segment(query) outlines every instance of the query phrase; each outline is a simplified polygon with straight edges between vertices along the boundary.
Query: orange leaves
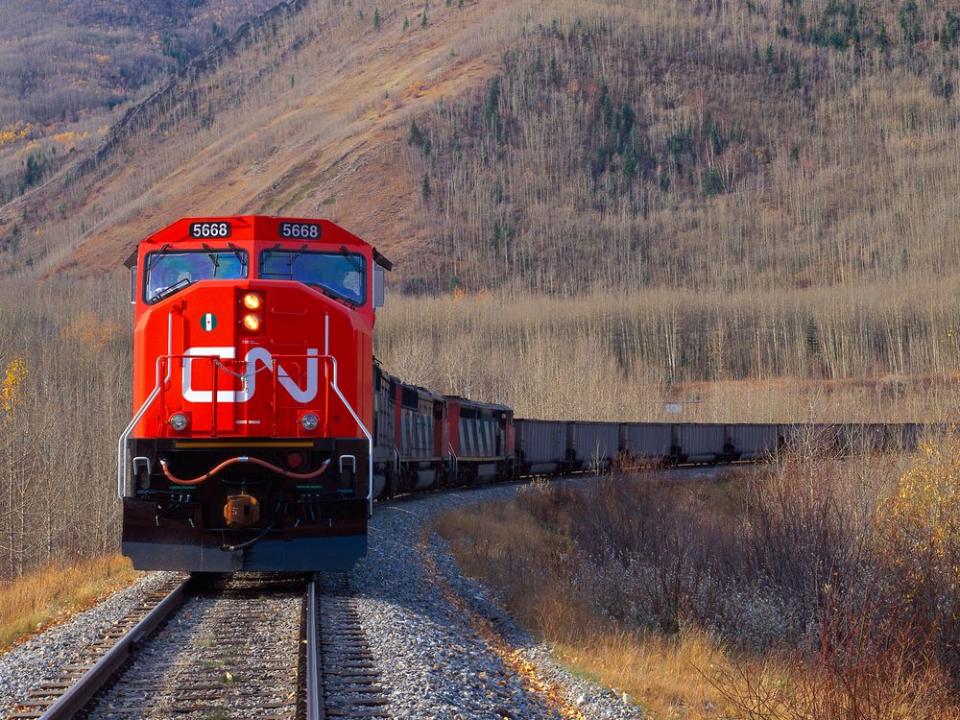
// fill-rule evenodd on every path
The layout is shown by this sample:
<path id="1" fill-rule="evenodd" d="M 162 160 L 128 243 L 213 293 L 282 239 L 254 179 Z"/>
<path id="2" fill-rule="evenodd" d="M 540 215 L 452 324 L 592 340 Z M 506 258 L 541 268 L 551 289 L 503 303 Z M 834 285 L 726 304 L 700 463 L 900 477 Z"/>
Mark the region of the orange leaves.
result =
<path id="1" fill-rule="evenodd" d="M 70 323 L 62 328 L 60 334 L 64 340 L 71 341 L 95 353 L 102 350 L 120 334 L 121 330 L 116 322 L 101 320 L 93 311 L 81 311 Z"/>
<path id="2" fill-rule="evenodd" d="M 921 594 L 930 599 L 960 586 L 960 441 L 950 435 L 921 444 L 916 461 L 900 478 L 893 492 L 878 509 L 878 526 L 881 549 L 893 568 L 904 576 L 912 590 L 902 599 L 908 603 L 917 602 Z"/>
<path id="3" fill-rule="evenodd" d="M 67 151 L 75 149 L 78 143 L 88 138 L 91 133 L 87 132 L 67 131 L 53 135 L 52 139 L 63 147 Z"/>

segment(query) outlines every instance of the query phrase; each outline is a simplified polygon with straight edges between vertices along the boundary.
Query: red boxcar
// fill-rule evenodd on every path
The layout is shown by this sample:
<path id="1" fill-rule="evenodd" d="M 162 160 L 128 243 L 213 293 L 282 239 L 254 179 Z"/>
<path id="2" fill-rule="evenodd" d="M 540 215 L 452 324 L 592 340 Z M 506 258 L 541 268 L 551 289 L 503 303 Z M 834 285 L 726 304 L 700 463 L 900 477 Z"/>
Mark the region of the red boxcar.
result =
<path id="1" fill-rule="evenodd" d="M 452 484 L 472 483 L 508 479 L 513 476 L 515 456 L 515 440 L 512 409 L 504 405 L 478 402 L 454 396 L 446 396 L 446 441 L 452 464 L 451 472 Z"/>

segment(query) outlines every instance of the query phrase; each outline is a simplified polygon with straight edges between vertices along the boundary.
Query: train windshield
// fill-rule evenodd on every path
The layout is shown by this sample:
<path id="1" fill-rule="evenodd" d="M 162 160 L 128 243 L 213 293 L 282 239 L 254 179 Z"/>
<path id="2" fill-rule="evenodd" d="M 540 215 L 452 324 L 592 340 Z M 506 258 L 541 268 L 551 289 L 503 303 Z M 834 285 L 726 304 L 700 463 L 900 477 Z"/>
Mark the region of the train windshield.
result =
<path id="1" fill-rule="evenodd" d="M 292 250 L 268 250 L 261 253 L 259 275 L 262 279 L 285 280 L 294 280 L 318 288 L 322 291 L 356 305 L 364 303 L 366 288 L 365 260 L 362 255 L 346 252 L 312 252 Z"/>
<path id="2" fill-rule="evenodd" d="M 144 299 L 148 304 L 153 304 L 201 280 L 218 279 L 235 279 L 246 278 L 248 273 L 248 254 L 241 250 L 205 250 L 183 251 L 159 251 L 148 254 L 145 263 Z"/>

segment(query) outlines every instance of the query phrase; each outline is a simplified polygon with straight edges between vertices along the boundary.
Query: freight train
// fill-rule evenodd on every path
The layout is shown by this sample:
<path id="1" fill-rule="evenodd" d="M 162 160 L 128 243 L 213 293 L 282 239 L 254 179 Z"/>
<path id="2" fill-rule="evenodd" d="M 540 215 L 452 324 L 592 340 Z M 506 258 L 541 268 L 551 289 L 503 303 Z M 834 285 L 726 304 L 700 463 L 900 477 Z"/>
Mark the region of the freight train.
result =
<path id="1" fill-rule="evenodd" d="M 403 382 L 382 369 L 373 356 L 373 330 L 390 262 L 368 243 L 328 220 L 255 216 L 182 219 L 143 240 L 129 260 L 134 321 L 133 415 L 118 441 L 118 492 L 123 504 L 122 550 L 138 568 L 195 571 L 321 571 L 349 569 L 366 552 L 367 522 L 377 498 L 447 487 L 504 481 L 523 476 L 606 470 L 616 463 L 694 464 L 751 460 L 772 456 L 802 433 L 842 446 L 913 447 L 920 426 L 832 426 L 571 422 L 515 419 L 511 407 L 444 395 Z"/>

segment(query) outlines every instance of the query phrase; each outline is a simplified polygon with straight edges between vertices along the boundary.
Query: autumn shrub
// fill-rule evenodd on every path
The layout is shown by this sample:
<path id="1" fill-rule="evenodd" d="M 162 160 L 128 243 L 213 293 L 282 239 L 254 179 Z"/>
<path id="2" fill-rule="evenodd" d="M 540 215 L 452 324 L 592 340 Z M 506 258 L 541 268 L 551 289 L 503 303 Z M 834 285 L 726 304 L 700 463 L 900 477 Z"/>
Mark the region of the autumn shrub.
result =
<path id="1" fill-rule="evenodd" d="M 960 442 L 950 436 L 921 444 L 915 464 L 899 478 L 893 494 L 880 506 L 876 552 L 884 558 L 883 569 L 890 604 L 904 614 L 915 616 L 924 627 L 933 629 L 938 653 L 941 660 L 956 678 L 960 679 Z"/>
<path id="2" fill-rule="evenodd" d="M 439 527 L 467 572 L 485 579 L 530 627 L 554 642 L 585 646 L 598 636 L 632 637 L 640 645 L 649 633 L 671 637 L 705 632 L 733 655 L 730 663 L 695 670 L 710 676 L 732 716 L 762 720 L 866 720 L 953 717 L 957 706 L 953 689 L 960 678 L 957 656 L 960 580 L 960 507 L 958 443 L 945 438 L 940 445 L 928 441 L 915 459 L 870 455 L 843 459 L 822 452 L 790 456 L 778 464 L 713 481 L 693 482 L 651 474 L 529 486 L 515 499 L 476 511 L 460 510 L 442 518 Z"/>

